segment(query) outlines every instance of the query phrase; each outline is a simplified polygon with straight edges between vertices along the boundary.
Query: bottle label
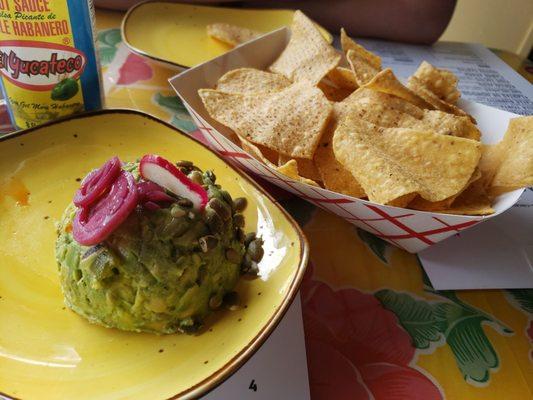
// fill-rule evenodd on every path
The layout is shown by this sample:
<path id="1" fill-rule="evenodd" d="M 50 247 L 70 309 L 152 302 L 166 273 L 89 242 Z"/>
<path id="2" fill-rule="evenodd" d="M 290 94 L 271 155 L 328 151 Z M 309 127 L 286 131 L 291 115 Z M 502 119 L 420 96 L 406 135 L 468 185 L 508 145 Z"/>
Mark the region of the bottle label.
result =
<path id="1" fill-rule="evenodd" d="M 101 107 L 99 74 L 97 67 L 92 30 L 92 24 L 88 1 L 74 0 L 0 0 L 0 75 L 2 79 L 4 94 L 8 103 L 14 123 L 21 128 L 28 128 L 49 120 L 85 110 Z"/>

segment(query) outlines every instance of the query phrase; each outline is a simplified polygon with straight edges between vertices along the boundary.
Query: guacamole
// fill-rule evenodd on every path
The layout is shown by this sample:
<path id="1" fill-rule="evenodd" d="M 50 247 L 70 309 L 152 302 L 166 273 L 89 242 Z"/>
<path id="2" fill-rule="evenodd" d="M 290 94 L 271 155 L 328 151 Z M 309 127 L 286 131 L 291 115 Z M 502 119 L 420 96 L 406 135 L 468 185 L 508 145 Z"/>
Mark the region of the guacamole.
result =
<path id="1" fill-rule="evenodd" d="M 233 291 L 240 277 L 258 257 L 247 253 L 247 247 L 256 247 L 259 239 L 247 240 L 242 229 L 244 221 L 238 205 L 240 199 L 232 200 L 230 195 L 216 184 L 214 174 L 210 171 L 204 173 L 193 167 L 185 170 L 207 190 L 209 201 L 204 210 L 199 211 L 192 208 L 190 202 L 176 196 L 172 202 L 161 208 L 147 209 L 139 205 L 116 230 L 102 242 L 92 246 L 81 245 L 73 238 L 72 229 L 77 207 L 69 205 L 57 227 L 56 257 L 58 264 L 62 288 L 67 306 L 91 322 L 128 331 L 147 332 L 166 334 L 178 332 L 194 333 L 212 311 L 219 308 L 225 296 Z M 140 179 L 136 164 L 128 164 L 121 168 L 132 172 L 136 180 Z"/>

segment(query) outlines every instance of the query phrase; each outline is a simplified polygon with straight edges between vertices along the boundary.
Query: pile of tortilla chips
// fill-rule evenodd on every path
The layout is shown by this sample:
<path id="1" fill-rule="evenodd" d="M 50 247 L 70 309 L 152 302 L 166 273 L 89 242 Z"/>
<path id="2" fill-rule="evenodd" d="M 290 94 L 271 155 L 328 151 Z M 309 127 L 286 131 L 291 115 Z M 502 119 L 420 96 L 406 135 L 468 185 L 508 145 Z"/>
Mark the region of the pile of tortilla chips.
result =
<path id="1" fill-rule="evenodd" d="M 292 24 L 290 41 L 276 61 L 265 71 L 249 68 L 242 68 L 230 71 L 220 78 L 215 89 L 200 89 L 199 94 L 210 116 L 236 133 L 244 150 L 271 167 L 299 181 L 377 203 L 434 212 L 474 215 L 493 214 L 491 205 L 494 197 L 502 193 L 533 184 L 533 116 L 512 119 L 502 142 L 492 145 L 482 145 L 475 119 L 456 105 L 460 95 L 455 74 L 423 62 L 405 85 L 397 79 L 391 69 L 383 67 L 380 57 L 358 44 L 341 29 L 342 53 L 334 49 L 305 15 L 297 10 Z"/>

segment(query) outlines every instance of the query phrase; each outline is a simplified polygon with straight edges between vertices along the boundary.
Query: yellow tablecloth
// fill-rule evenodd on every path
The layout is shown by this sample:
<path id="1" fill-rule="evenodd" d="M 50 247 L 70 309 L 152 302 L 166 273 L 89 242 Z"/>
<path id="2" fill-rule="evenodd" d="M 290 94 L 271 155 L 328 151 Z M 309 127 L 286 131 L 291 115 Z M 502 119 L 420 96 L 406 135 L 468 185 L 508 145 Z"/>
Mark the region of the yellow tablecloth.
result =
<path id="1" fill-rule="evenodd" d="M 330 214 L 278 189 L 268 188 L 301 224 L 310 242 L 311 260 L 305 282 L 301 290 L 311 391 L 313 399 L 505 399 L 533 399 L 533 290 L 486 290 L 482 291 L 438 292 L 432 289 L 415 256 L 404 252 Z M 191 119 L 166 80 L 176 72 L 130 53 L 121 42 L 119 27 L 122 13 L 97 11 L 98 45 L 104 70 L 104 83 L 107 107 L 127 107 L 145 111 L 171 123 L 187 132 L 196 130 Z"/>

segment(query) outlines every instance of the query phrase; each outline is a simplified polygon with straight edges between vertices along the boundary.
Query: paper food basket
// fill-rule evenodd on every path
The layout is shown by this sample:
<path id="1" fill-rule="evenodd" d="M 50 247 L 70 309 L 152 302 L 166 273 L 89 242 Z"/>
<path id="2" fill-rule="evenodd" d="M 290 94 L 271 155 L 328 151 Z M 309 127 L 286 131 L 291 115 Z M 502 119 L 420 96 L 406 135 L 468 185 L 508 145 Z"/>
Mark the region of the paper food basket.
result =
<path id="1" fill-rule="evenodd" d="M 234 165 L 266 180 L 297 195 L 313 204 L 336 214 L 353 224 L 411 253 L 415 253 L 488 219 L 493 218 L 510 208 L 519 198 L 523 191 L 522 189 L 507 193 L 498 197 L 493 206 L 496 212 L 489 216 L 463 216 L 413 210 L 381 205 L 309 185 L 293 180 L 258 161 L 226 137 L 231 137 L 231 130 L 211 118 L 205 109 L 197 92 L 202 88 L 213 88 L 219 78 L 226 72 L 236 68 L 247 67 L 265 69 L 276 59 L 286 46 L 290 37 L 290 31 L 286 28 L 282 28 L 239 46 L 223 55 L 174 76 L 169 81 L 192 116 L 194 121 L 213 149 Z M 496 143 L 503 137 L 510 119 L 517 115 L 468 101 L 461 100 L 459 106 L 476 118 L 484 143 Z"/>

